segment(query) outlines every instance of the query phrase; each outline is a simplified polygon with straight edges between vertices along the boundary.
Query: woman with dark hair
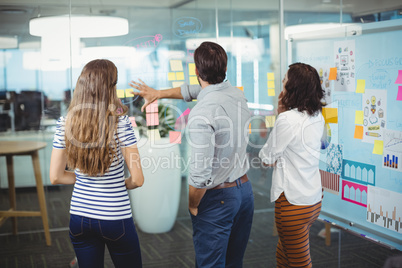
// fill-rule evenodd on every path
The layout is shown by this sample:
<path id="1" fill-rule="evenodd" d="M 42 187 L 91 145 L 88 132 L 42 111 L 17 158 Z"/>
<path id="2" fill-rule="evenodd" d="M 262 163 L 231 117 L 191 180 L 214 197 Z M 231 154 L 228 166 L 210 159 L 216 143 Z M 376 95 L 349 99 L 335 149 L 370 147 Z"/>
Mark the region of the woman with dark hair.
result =
<path id="1" fill-rule="evenodd" d="M 289 66 L 289 69 L 283 80 L 283 90 L 279 96 L 278 116 L 270 136 L 258 155 L 265 165 L 274 166 L 271 190 L 271 202 L 275 202 L 275 221 L 279 236 L 276 255 L 277 267 L 312 267 L 309 243 L 309 229 L 318 217 L 321 210 L 322 191 L 321 178 L 319 171 L 320 142 L 324 129 L 324 120 L 321 112 L 324 93 L 321 87 L 319 76 L 316 70 L 308 64 L 296 63 Z"/>
<path id="2" fill-rule="evenodd" d="M 141 187 L 144 181 L 135 135 L 129 119 L 126 114 L 128 108 L 122 105 L 117 96 L 116 90 L 117 78 L 117 68 L 110 60 L 93 60 L 85 65 L 78 79 L 72 101 L 69 107 L 67 116 L 59 119 L 54 137 L 50 168 L 50 179 L 52 184 L 74 184 L 70 207 L 70 236 L 80 267 L 103 267 L 105 246 L 106 244 L 115 267 L 142 267 L 139 242 L 132 216 L 131 206 L 127 190 Z M 131 175 L 126 179 L 124 175 L 124 160 Z M 66 165 L 75 172 L 65 171 Z"/>

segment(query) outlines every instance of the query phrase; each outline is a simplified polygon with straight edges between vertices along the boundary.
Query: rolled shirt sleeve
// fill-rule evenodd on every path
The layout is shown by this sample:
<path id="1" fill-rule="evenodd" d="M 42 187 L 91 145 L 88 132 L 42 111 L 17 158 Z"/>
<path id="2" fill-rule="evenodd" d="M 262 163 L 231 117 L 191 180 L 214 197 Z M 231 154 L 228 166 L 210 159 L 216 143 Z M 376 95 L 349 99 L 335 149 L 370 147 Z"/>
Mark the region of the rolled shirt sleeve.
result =
<path id="1" fill-rule="evenodd" d="M 192 101 L 193 99 L 197 99 L 198 95 L 201 91 L 202 89 L 200 85 L 188 85 L 187 83 L 183 83 L 181 86 L 181 93 L 185 101 L 188 102 Z"/>
<path id="2" fill-rule="evenodd" d="M 264 164 L 274 164 L 283 154 L 286 148 L 293 139 L 295 134 L 293 130 L 291 125 L 286 118 L 286 112 L 279 115 L 276 121 L 273 129 L 267 141 L 259 153 L 259 156 Z"/>

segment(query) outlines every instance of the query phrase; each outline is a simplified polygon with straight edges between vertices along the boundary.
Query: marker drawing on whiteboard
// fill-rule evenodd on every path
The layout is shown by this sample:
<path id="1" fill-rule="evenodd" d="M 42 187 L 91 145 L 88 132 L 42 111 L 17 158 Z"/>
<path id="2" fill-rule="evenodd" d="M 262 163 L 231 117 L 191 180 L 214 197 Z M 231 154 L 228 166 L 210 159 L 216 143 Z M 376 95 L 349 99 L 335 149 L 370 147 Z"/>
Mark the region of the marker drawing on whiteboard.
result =
<path id="1" fill-rule="evenodd" d="M 382 136 L 378 133 L 370 132 L 366 132 L 365 135 L 368 136 L 376 137 L 380 137 Z"/>

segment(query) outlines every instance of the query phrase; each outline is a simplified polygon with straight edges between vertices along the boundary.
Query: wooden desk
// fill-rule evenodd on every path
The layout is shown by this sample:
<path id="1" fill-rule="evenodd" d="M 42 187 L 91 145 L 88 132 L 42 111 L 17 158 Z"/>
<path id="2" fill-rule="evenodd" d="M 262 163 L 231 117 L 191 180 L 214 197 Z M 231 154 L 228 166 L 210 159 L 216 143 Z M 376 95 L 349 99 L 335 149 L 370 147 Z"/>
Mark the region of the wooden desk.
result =
<path id="1" fill-rule="evenodd" d="M 24 141 L 0 141 L 0 156 L 6 156 L 9 191 L 10 209 L 7 211 L 0 211 L 0 225 L 2 225 L 7 219 L 11 217 L 13 222 L 13 234 L 17 234 L 17 217 L 38 216 L 42 217 L 42 220 L 44 228 L 46 243 L 49 247 L 51 244 L 51 240 L 48 221 L 48 217 L 45 197 L 40 167 L 38 151 L 48 145 L 44 142 Z M 16 155 L 30 155 L 32 159 L 38 197 L 40 207 L 40 211 L 16 211 L 16 199 L 14 175 L 13 158 Z"/>

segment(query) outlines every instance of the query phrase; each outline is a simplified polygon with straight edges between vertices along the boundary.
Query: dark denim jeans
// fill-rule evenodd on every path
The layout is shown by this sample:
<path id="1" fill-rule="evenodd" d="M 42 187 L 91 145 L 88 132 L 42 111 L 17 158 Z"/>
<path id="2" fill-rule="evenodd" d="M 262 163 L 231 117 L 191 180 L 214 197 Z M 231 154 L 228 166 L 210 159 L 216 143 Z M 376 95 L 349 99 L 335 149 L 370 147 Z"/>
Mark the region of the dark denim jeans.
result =
<path id="1" fill-rule="evenodd" d="M 243 184 L 238 180 L 239 184 L 235 187 L 220 189 L 208 190 L 202 199 L 198 208 L 198 212 L 197 216 L 191 215 L 193 228 L 193 239 L 196 256 L 196 267 L 208 268 L 206 267 L 217 268 L 242 267 L 243 263 L 243 258 L 250 234 L 254 210 L 254 198 L 250 181 Z"/>
<path id="2" fill-rule="evenodd" d="M 70 236 L 78 261 L 79 267 L 88 268 L 104 268 L 104 258 L 105 246 L 106 244 L 115 267 L 128 267 L 132 268 L 142 267 L 141 255 L 139 242 L 133 218 L 121 220 L 100 220 L 74 215 L 70 215 Z"/>

